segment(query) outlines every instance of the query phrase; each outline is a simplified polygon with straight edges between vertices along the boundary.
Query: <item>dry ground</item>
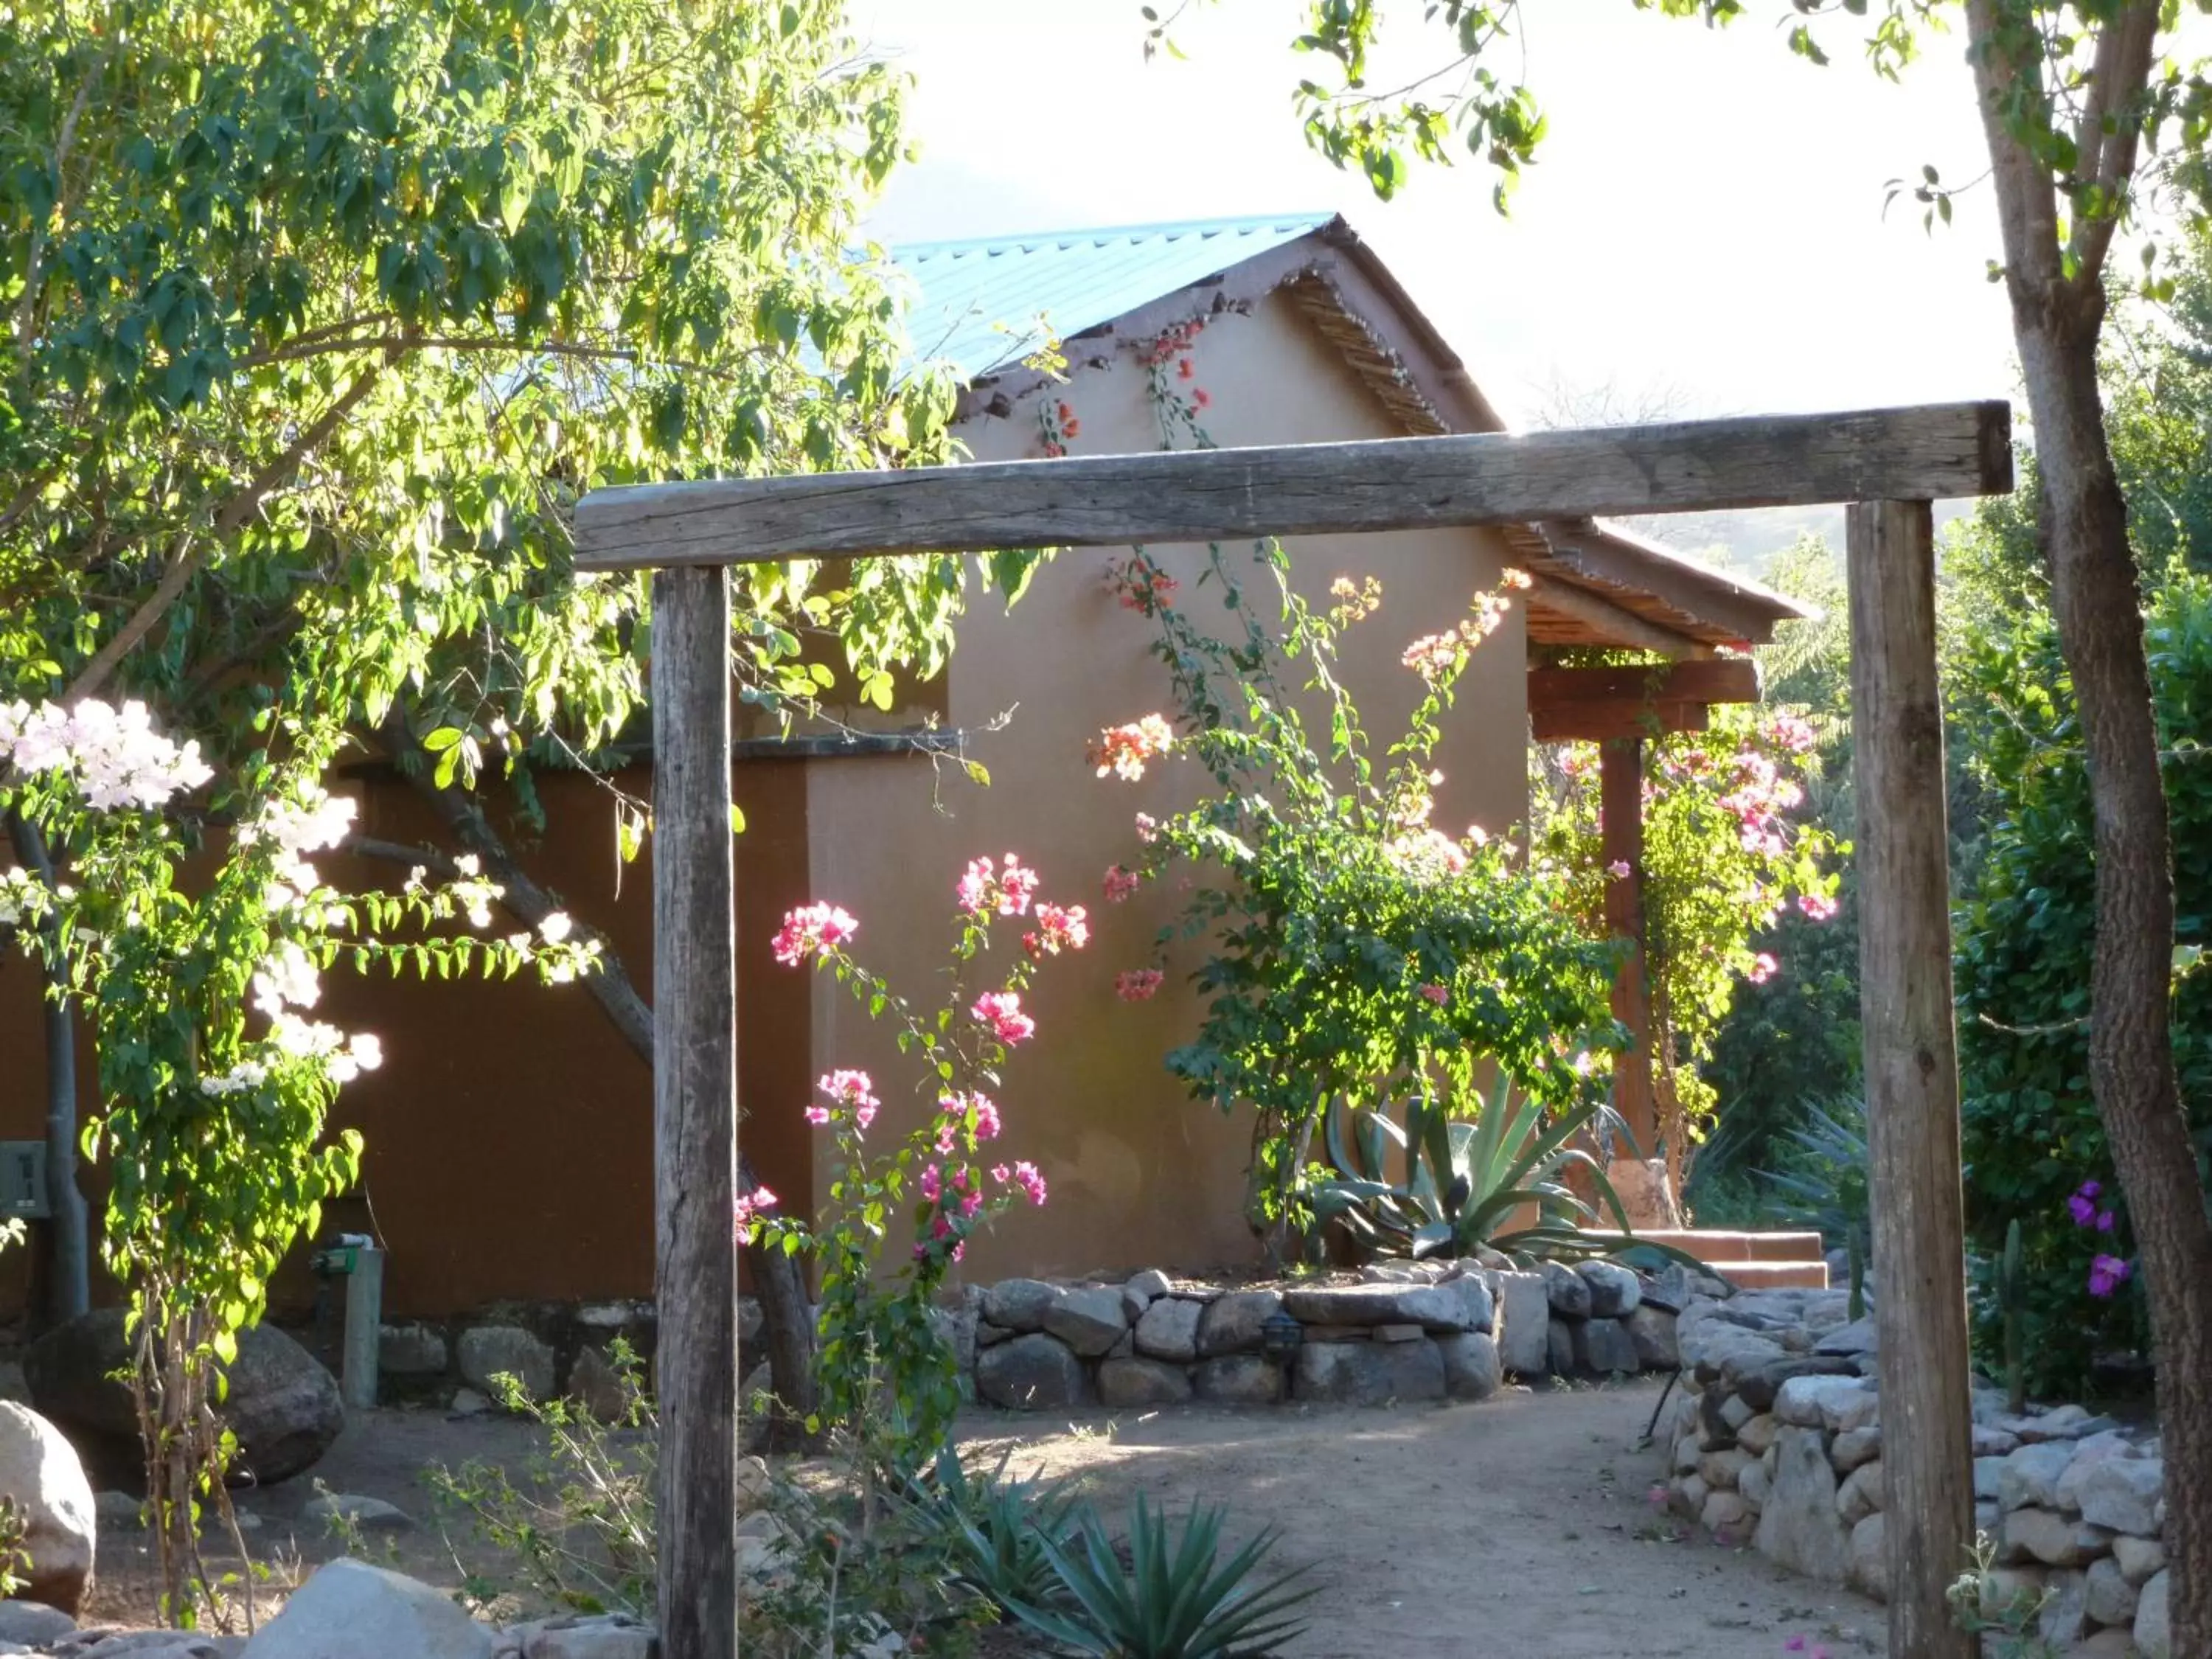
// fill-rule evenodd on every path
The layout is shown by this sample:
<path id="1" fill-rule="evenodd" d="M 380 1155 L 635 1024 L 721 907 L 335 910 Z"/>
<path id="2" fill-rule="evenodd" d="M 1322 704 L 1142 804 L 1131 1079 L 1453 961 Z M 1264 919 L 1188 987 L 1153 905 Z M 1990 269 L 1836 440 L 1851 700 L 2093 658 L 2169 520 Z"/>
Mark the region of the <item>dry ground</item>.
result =
<path id="1" fill-rule="evenodd" d="M 1012 1446 L 1015 1469 L 1074 1477 L 1110 1514 L 1139 1491 L 1181 1506 L 1194 1497 L 1229 1505 L 1237 1525 L 1279 1527 L 1283 1562 L 1310 1565 L 1321 1588 L 1310 1633 L 1286 1651 L 1288 1659 L 1782 1659 L 1787 1638 L 1802 1634 L 1842 1659 L 1885 1653 L 1880 1609 L 1869 1601 L 1786 1576 L 1750 1551 L 1722 1547 L 1656 1516 L 1645 1495 L 1662 1472 L 1660 1453 L 1635 1448 L 1659 1388 L 1649 1382 L 1597 1389 L 1511 1391 L 1479 1406 L 1089 1413 L 1071 1422 L 980 1412 L 963 1419 L 963 1438 L 991 1461 Z M 439 1532 L 419 1479 L 425 1466 L 480 1456 L 520 1465 L 532 1442 L 524 1425 L 485 1419 L 450 1423 L 434 1413 L 380 1412 L 351 1426 L 315 1474 L 333 1490 L 386 1498 L 425 1523 L 394 1540 L 398 1566 L 439 1584 L 458 1584 L 462 1566 Z M 298 1516 L 314 1490 L 306 1479 L 244 1496 L 263 1522 L 252 1545 L 284 1574 L 336 1552 Z M 119 1621 L 149 1617 L 152 1582 L 141 1534 L 126 1527 L 103 1531 L 98 1615 Z"/>

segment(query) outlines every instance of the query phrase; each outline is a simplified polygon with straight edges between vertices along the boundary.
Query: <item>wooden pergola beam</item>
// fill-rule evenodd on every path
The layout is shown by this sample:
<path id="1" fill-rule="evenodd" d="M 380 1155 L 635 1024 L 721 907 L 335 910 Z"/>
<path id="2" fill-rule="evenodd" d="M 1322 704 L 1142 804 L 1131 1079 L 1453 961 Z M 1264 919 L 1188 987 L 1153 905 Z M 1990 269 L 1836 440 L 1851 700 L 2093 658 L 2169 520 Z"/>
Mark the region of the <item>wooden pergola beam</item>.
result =
<path id="1" fill-rule="evenodd" d="M 1531 713 L 1608 705 L 1752 703 L 1759 700 L 1761 687 L 1758 664 L 1750 658 L 1718 658 L 1656 665 L 1530 668 L 1527 675 L 1528 701 Z"/>
<path id="2" fill-rule="evenodd" d="M 1611 643 L 1622 647 L 1649 651 L 1674 660 L 1711 656 L 1713 648 L 1699 641 L 1654 623 L 1627 608 L 1584 589 L 1539 575 L 1533 576 L 1524 600 L 1530 608 L 1547 610 L 1583 624 Z"/>
<path id="3" fill-rule="evenodd" d="M 1844 502 L 1865 499 L 1934 500 L 2008 491 L 2012 480 L 2008 404 L 1987 401 L 1874 410 L 1522 434 L 1453 434 L 1348 443 L 1217 449 L 634 486 L 592 492 L 576 507 L 576 564 L 586 570 L 719 564 L 799 557 L 1188 542 L 1540 521 L 1553 519 Z"/>
<path id="4" fill-rule="evenodd" d="M 1620 698 L 1607 701 L 1563 704 L 1530 712 L 1531 738 L 1537 743 L 1576 741 L 1595 742 L 1653 738 L 1668 733 L 1706 730 L 1710 725 L 1708 706 L 1701 702 L 1651 702 L 1640 699 Z"/>

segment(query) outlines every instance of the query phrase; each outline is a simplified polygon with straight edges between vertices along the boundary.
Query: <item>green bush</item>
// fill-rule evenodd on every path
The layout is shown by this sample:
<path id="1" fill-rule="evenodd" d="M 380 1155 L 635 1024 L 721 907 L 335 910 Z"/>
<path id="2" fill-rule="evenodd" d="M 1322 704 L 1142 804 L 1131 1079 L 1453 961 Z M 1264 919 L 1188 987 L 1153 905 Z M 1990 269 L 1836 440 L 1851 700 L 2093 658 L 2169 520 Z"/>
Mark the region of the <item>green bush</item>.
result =
<path id="1" fill-rule="evenodd" d="M 2102 1203 L 2118 1206 L 2117 1183 L 2088 1083 L 2087 1024 L 2094 921 L 2094 847 L 2086 770 L 2070 688 L 2048 622 L 2031 622 L 2003 641 L 1967 654 L 1952 704 L 1963 715 L 1990 809 L 1978 886 L 1958 918 L 1957 973 L 1970 1247 L 1977 1257 L 1978 1336 L 1993 1362 L 2002 1340 L 1993 1276 L 2011 1220 L 2021 1222 L 2024 1257 L 2022 1316 L 2030 1389 L 2039 1394 L 2075 1392 L 2087 1383 L 2097 1353 L 2143 1348 L 2148 1331 L 2137 1282 L 2101 1299 L 2088 1291 L 2090 1262 L 2100 1254 L 2130 1259 L 2133 1243 L 2124 1206 L 2111 1233 L 2077 1224 L 2066 1202 L 2086 1179 L 2103 1184 Z M 2148 617 L 2149 659 L 2163 745 L 2174 853 L 2179 947 L 2202 947 L 2212 928 L 2212 753 L 2199 739 L 2212 726 L 2212 581 L 2181 575 L 2158 592 Z M 2202 1167 L 2212 1146 L 2212 976 L 2191 972 L 2178 978 L 2172 1007 L 2175 1059 Z"/>

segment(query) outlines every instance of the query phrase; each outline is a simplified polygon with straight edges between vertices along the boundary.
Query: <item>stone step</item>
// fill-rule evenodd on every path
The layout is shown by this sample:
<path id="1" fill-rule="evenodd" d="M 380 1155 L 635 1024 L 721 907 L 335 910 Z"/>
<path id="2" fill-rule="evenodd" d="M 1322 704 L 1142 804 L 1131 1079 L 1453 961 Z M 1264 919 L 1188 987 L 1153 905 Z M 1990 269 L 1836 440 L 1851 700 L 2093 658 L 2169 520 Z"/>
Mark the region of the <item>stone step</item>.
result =
<path id="1" fill-rule="evenodd" d="M 1716 1264 L 1716 1271 L 1741 1290 L 1780 1289 L 1830 1289 L 1828 1269 L 1825 1261 L 1755 1261 Z"/>
<path id="2" fill-rule="evenodd" d="M 1624 1243 L 1650 1243 L 1680 1249 L 1717 1268 L 1730 1263 L 1758 1261 L 1801 1263 L 1822 1260 L 1826 1251 L 1821 1236 L 1816 1231 L 1746 1231 L 1701 1229 L 1644 1229 L 1624 1239 Z"/>

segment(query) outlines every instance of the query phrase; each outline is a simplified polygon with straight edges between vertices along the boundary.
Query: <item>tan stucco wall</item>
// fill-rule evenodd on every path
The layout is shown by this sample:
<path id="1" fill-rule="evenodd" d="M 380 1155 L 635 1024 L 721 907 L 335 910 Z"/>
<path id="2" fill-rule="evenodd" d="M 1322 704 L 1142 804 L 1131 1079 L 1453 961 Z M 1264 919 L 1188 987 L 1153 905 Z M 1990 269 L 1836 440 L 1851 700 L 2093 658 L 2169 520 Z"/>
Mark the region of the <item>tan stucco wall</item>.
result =
<path id="1" fill-rule="evenodd" d="M 1046 1209 L 1014 1211 L 969 1250 L 969 1276 L 1243 1262 L 1255 1252 L 1240 1211 L 1250 1123 L 1188 1100 L 1162 1056 L 1195 1033 L 1200 1003 L 1182 978 L 1201 960 L 1196 944 L 1175 948 L 1167 988 L 1150 1005 L 1123 1005 L 1111 991 L 1116 972 L 1148 963 L 1156 931 L 1179 915 L 1181 896 L 1165 883 L 1118 907 L 1103 903 L 1098 883 L 1109 864 L 1136 862 L 1133 815 L 1185 805 L 1196 776 L 1170 763 L 1136 784 L 1095 778 L 1083 755 L 1101 726 L 1170 708 L 1165 668 L 1147 653 L 1153 626 L 1121 606 L 1101 582 L 1108 552 L 1064 552 L 1010 615 L 990 604 L 963 622 L 950 677 L 947 713 L 992 776 L 987 789 L 922 758 L 816 763 L 807 788 L 814 890 L 860 916 L 862 957 L 916 997 L 937 996 L 956 880 L 969 857 L 1013 851 L 1043 872 L 1047 896 L 1088 906 L 1096 931 L 1089 951 L 1048 964 L 1030 999 L 1040 1036 L 1014 1055 L 1003 1090 L 1007 1155 L 1036 1160 L 1053 1188 Z M 1381 611 L 1349 635 L 1343 668 L 1380 750 L 1401 732 L 1418 684 L 1398 659 L 1407 641 L 1465 616 L 1475 591 L 1496 586 L 1503 548 L 1486 532 L 1297 540 L 1290 546 L 1298 587 L 1319 598 L 1337 574 L 1374 573 L 1383 583 Z M 1223 445 L 1398 436 L 1363 387 L 1285 301 L 1210 325 L 1194 350 L 1211 433 Z M 1439 826 L 1510 829 L 1526 811 L 1525 638 L 1517 611 L 1480 652 L 1462 683 L 1440 756 Z M 1119 453 L 1158 447 L 1141 373 L 1125 353 L 1112 368 L 1079 368 L 1060 392 L 1082 422 L 1077 453 Z M 872 1069 L 907 1122 L 930 1105 L 912 1095 L 888 1036 L 825 981 L 818 981 L 812 1027 L 817 1068 L 857 1064 Z M 1010 418 L 976 422 L 965 434 L 978 459 L 1037 453 L 1035 406 L 1024 402 Z M 1153 550 L 1185 582 L 1176 601 L 1207 617 L 1219 602 L 1190 580 L 1203 550 Z"/>

